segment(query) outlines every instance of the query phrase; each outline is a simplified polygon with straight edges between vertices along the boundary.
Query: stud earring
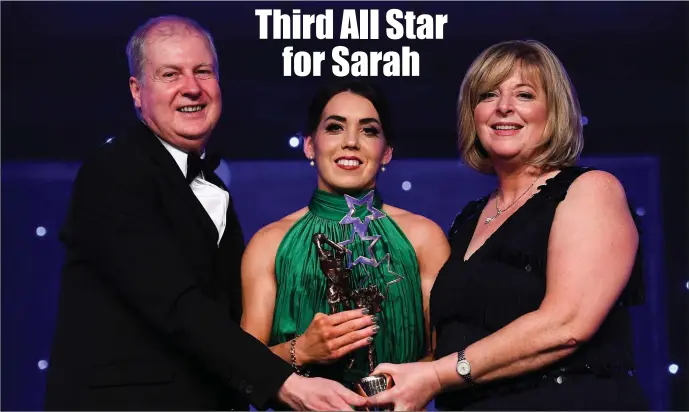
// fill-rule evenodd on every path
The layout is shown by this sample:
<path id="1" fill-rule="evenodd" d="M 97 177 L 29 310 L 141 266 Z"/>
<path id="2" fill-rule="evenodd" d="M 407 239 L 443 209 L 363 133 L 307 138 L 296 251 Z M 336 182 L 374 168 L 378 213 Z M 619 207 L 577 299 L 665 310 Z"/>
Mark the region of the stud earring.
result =
<path id="1" fill-rule="evenodd" d="M 384 172 L 386 171 L 385 164 L 383 164 L 380 170 L 382 171 L 380 172 Z"/>
<path id="2" fill-rule="evenodd" d="M 310 160 L 309 165 L 313 167 L 315 164 L 312 158 L 310 158 Z"/>

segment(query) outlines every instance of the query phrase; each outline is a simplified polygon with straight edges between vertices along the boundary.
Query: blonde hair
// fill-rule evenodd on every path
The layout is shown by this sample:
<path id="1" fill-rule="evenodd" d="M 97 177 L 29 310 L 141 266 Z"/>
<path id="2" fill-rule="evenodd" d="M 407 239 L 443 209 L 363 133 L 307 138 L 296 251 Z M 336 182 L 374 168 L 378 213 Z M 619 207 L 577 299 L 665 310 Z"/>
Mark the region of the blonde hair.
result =
<path id="1" fill-rule="evenodd" d="M 534 40 L 524 41 L 515 40 L 496 44 L 483 51 L 472 63 L 463 80 L 458 100 L 458 144 L 462 159 L 469 166 L 480 172 L 488 174 L 494 173 L 493 165 L 479 141 L 474 120 L 474 111 L 482 95 L 497 88 L 502 82 L 506 80 L 518 65 L 521 69 L 524 77 L 541 84 L 546 96 L 548 112 L 548 120 L 541 140 L 528 164 L 548 170 L 573 165 L 577 160 L 583 148 L 583 137 L 581 111 L 575 90 L 562 64 L 552 51 L 540 42 Z"/>

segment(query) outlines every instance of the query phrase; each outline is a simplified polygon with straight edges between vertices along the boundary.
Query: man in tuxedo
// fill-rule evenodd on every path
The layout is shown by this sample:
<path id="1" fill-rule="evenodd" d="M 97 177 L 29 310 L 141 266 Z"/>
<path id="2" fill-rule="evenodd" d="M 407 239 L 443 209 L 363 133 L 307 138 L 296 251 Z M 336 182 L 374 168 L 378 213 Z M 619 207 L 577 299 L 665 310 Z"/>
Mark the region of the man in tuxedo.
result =
<path id="1" fill-rule="evenodd" d="M 204 147 L 222 112 L 217 58 L 211 35 L 194 21 L 182 17 L 166 16 L 150 20 L 133 34 L 127 48 L 131 75 L 129 86 L 140 119 L 130 131 L 101 146 L 82 166 L 75 180 L 69 212 L 60 237 L 68 250 L 62 276 L 57 322 L 47 383 L 45 407 L 50 410 L 248 410 L 249 402 L 261 409 L 279 402 L 295 409 L 341 410 L 364 405 L 365 400 L 333 381 L 296 375 L 292 367 L 239 327 L 241 308 L 240 262 L 245 244 L 229 193 L 204 155 Z"/>

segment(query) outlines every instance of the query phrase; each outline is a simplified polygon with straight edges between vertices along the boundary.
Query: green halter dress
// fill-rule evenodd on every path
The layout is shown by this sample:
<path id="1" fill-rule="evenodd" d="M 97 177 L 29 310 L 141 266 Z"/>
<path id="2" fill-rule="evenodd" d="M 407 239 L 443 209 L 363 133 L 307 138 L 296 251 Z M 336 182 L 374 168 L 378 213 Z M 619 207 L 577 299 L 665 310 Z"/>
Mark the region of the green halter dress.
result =
<path id="1" fill-rule="evenodd" d="M 308 212 L 291 227 L 278 248 L 275 264 L 277 290 L 274 316 L 270 341 L 271 346 L 289 341 L 307 329 L 316 313 L 330 313 L 327 298 L 326 278 L 320 267 L 316 245 L 312 241 L 313 234 L 322 233 L 335 243 L 343 243 L 352 253 L 348 262 L 351 268 L 350 286 L 355 289 L 375 284 L 386 297 L 377 316 L 380 329 L 374 337 L 376 363 L 404 363 L 418 361 L 426 351 L 422 296 L 418 263 L 414 249 L 397 224 L 381 211 L 383 203 L 377 191 L 358 193 L 349 198 L 350 202 L 365 199 L 369 202 L 360 206 L 348 204 L 347 197 L 316 190 L 311 199 Z M 328 365 L 308 365 L 311 375 L 333 379 L 348 386 L 369 374 L 368 349 L 362 348 L 354 352 L 355 364 L 351 370 L 345 372 L 349 357 Z M 355 235 L 357 227 L 364 230 L 363 237 L 361 230 Z"/>

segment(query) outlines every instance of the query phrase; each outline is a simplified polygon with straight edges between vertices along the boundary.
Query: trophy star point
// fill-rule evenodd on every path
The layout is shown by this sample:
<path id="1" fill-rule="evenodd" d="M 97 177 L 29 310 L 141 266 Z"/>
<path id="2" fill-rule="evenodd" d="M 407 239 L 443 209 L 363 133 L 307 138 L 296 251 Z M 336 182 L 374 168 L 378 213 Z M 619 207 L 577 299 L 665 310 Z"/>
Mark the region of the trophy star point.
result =
<path id="1" fill-rule="evenodd" d="M 368 223 L 372 221 L 386 216 L 383 212 L 377 209 L 373 205 L 374 193 L 373 189 L 360 200 L 346 194 L 344 195 L 349 211 L 339 222 L 341 224 L 354 224 L 354 229 L 362 234 L 366 232 L 368 227 Z M 360 207 L 365 205 L 369 214 L 365 216 L 363 220 L 361 218 L 353 216 L 356 211 L 356 206 Z"/>
<path id="2" fill-rule="evenodd" d="M 361 241 L 371 241 L 367 249 L 369 256 L 373 256 L 372 254 L 372 249 L 382 236 L 376 235 L 371 236 L 363 235 L 359 232 L 353 230 L 351 238 L 339 243 L 343 247 L 354 242 L 358 236 Z M 362 264 L 372 266 L 376 265 L 377 263 L 374 257 L 372 258 L 360 255 L 353 261 L 350 260 L 350 267 L 358 264 Z M 351 259 L 352 253 L 349 249 L 346 248 L 348 252 L 348 258 Z"/>
<path id="3" fill-rule="evenodd" d="M 378 262 L 378 266 L 379 265 L 383 263 L 387 263 L 386 269 L 388 274 L 392 274 L 395 278 L 392 280 L 388 282 L 386 282 L 386 285 L 389 286 L 395 283 L 397 283 L 405 279 L 404 278 L 404 277 L 399 274 L 395 272 L 391 269 L 391 264 L 390 254 L 388 253 Z"/>

